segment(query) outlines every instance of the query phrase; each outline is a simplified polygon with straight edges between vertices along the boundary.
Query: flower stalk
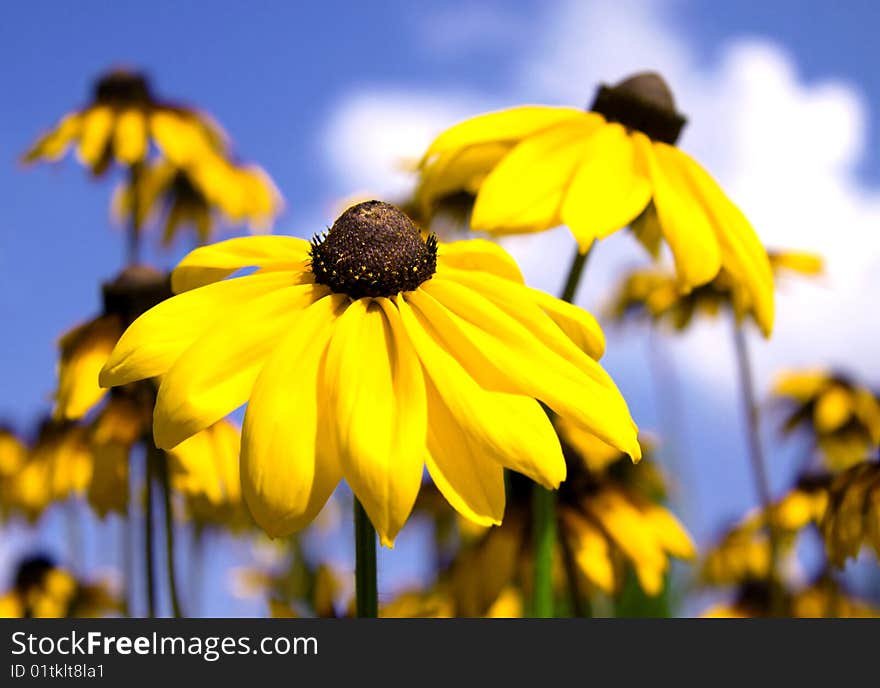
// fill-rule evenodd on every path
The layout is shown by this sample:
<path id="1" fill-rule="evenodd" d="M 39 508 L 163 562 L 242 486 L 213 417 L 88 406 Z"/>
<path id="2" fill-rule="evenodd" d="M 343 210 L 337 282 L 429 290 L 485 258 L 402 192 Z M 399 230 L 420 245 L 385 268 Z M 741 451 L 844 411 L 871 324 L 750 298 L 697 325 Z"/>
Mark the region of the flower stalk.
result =
<path id="1" fill-rule="evenodd" d="M 153 544 L 153 454 L 151 450 L 152 442 L 148 440 L 145 461 L 146 484 L 145 489 L 144 538 L 146 578 L 147 610 L 147 618 L 155 618 L 155 599 L 154 557 Z"/>
<path id="2" fill-rule="evenodd" d="M 772 495 L 761 438 L 760 423 L 760 415 L 755 392 L 753 372 L 746 339 L 742 325 L 734 316 L 733 325 L 734 345 L 743 404 L 746 417 L 746 429 L 748 453 L 756 490 L 767 524 L 770 554 L 769 558 L 768 579 L 771 617 L 781 615 L 779 588 L 777 578 L 778 534 L 772 511 Z"/>
<path id="3" fill-rule="evenodd" d="M 556 540 L 556 492 L 547 489 L 536 483 L 533 488 L 532 504 L 533 518 L 534 572 L 532 607 L 532 615 L 539 618 L 549 618 L 553 616 L 553 595 L 552 574 L 553 552 Z M 588 258 L 592 250 L 592 245 L 586 251 L 576 250 L 560 299 L 573 304 Z"/>
<path id="4" fill-rule="evenodd" d="M 361 618 L 377 618 L 378 614 L 377 572 L 376 555 L 376 532 L 360 501 L 354 496 L 354 515 L 355 531 L 356 565 L 355 575 L 356 581 L 356 617 Z"/>
<path id="5" fill-rule="evenodd" d="M 183 614 L 178 593 L 176 574 L 174 544 L 174 525 L 167 455 L 164 451 L 155 449 L 156 466 L 162 491 L 164 514 L 164 523 L 166 554 L 166 562 L 169 590 L 174 618 L 183 618 Z"/>

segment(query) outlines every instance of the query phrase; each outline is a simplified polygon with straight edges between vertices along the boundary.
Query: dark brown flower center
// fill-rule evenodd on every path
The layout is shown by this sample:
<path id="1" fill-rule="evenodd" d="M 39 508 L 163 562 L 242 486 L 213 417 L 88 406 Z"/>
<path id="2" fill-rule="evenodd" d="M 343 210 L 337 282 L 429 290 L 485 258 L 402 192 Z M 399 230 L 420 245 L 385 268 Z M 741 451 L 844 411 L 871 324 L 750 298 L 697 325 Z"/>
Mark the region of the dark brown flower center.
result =
<path id="1" fill-rule="evenodd" d="M 654 72 L 644 72 L 632 76 L 613 86 L 601 85 L 594 100 L 591 110 L 604 116 L 606 120 L 620 123 L 628 128 L 639 130 L 652 139 L 670 144 L 676 143 L 687 120 L 684 116 L 676 111 L 674 99 L 670 89 L 661 76 Z"/>
<path id="2" fill-rule="evenodd" d="M 389 297 L 404 291 L 411 291 L 433 276 L 436 269 L 437 241 L 433 234 L 425 240 L 408 216 L 390 204 L 374 200 L 351 206 L 338 218 L 328 232 L 312 239 L 311 266 L 317 282 L 325 285 L 337 293 L 344 293 L 353 298 L 370 297 Z"/>
<path id="3" fill-rule="evenodd" d="M 139 105 L 143 106 L 151 102 L 152 98 L 148 81 L 144 74 L 137 72 L 131 72 L 124 70 L 114 70 L 101 77 L 96 83 L 94 89 L 95 102 L 116 107 Z"/>

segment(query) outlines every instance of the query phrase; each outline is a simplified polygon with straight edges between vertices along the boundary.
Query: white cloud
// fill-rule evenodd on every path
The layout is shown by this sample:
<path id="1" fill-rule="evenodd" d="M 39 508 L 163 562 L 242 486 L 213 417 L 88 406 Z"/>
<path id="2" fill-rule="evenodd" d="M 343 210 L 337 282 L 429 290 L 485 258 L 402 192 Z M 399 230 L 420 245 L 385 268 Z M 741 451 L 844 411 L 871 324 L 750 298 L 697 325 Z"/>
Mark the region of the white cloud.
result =
<path id="1" fill-rule="evenodd" d="M 597 82 L 613 82 L 639 69 L 657 69 L 667 77 L 689 122 L 681 144 L 713 173 L 750 218 L 766 245 L 813 250 L 827 257 L 829 273 L 821 286 L 799 285 L 794 277 L 779 294 L 777 327 L 772 342 L 755 346 L 760 383 L 766 385 L 772 372 L 782 366 L 845 362 L 863 375 L 880 377 L 880 361 L 872 351 L 878 331 L 869 315 L 880 294 L 874 278 L 880 266 L 880 191 L 861 184 L 855 173 L 866 146 L 866 104 L 856 87 L 838 80 L 810 85 L 801 80 L 793 56 L 776 43 L 744 37 L 722 47 L 714 64 L 697 57 L 693 43 L 676 27 L 670 3 L 629 0 L 616 3 L 573 1 L 556 5 L 523 33 L 519 22 L 495 22 L 510 33 L 509 44 L 525 47 L 523 60 L 514 66 L 509 85 L 479 96 L 466 92 L 414 92 L 403 87 L 363 89 L 340 102 L 323 139 L 341 193 L 372 192 L 396 197 L 405 193 L 413 182 L 403 163 L 417 158 L 434 134 L 455 121 L 478 112 L 524 102 L 588 103 Z M 519 260 L 532 284 L 553 290 L 559 287 L 560 264 L 565 266 L 572 243 L 564 229 L 552 233 L 507 239 L 504 243 Z M 730 393 L 725 349 L 708 344 L 719 333 L 712 328 L 698 328 L 685 344 L 692 374 L 722 395 Z M 629 237 L 619 236 L 605 243 L 591 266 L 585 304 L 596 308 L 614 271 L 641 258 Z M 460 35 L 448 35 L 455 24 L 447 15 L 432 46 L 463 40 Z"/>

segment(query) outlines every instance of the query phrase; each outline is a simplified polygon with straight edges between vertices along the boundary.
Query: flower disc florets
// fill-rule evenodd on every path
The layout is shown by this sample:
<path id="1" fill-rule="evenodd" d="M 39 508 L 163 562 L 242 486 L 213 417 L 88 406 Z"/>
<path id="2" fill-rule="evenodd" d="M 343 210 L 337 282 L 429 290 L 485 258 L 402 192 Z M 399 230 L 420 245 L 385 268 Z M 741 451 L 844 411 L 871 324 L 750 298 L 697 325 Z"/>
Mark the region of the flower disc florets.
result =
<path id="1" fill-rule="evenodd" d="M 601 85 L 590 110 L 602 115 L 609 121 L 618 122 L 629 128 L 641 131 L 653 140 L 673 144 L 677 141 L 687 120 L 684 116 L 676 111 L 673 95 L 667 84 L 659 74 L 652 72 L 643 72 L 628 78 L 612 87 Z"/>
<path id="2" fill-rule="evenodd" d="M 94 97 L 96 102 L 108 105 L 121 107 L 146 104 L 152 101 L 149 84 L 145 76 L 141 73 L 122 70 L 116 70 L 102 77 L 96 83 L 94 89 Z"/>
<path id="3" fill-rule="evenodd" d="M 437 241 L 433 234 L 423 241 L 420 231 L 405 214 L 390 204 L 374 200 L 352 206 L 341 215 L 326 234 L 312 239 L 311 264 L 316 282 L 326 285 L 336 293 L 344 293 L 353 298 L 370 297 L 391 297 L 401 292 L 414 290 L 433 275 L 436 269 Z"/>

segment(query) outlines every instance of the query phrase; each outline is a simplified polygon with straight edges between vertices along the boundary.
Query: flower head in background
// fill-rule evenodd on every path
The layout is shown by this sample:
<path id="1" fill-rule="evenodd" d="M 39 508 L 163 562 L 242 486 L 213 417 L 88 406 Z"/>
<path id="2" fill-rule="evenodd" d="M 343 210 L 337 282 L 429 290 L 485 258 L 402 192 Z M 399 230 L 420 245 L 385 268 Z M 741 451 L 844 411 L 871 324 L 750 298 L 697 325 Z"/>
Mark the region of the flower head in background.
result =
<path id="1" fill-rule="evenodd" d="M 654 268 L 638 268 L 624 275 L 611 300 L 610 315 L 612 320 L 621 323 L 631 320 L 665 324 L 680 332 L 686 330 L 696 317 L 715 318 L 729 307 L 740 317 L 748 314 L 757 319 L 757 314 L 745 303 L 738 301 L 738 293 L 729 274 L 724 269 L 712 280 L 685 293 L 680 290 L 676 276 L 670 272 Z M 803 252 L 767 251 L 775 278 L 791 273 L 807 276 L 819 276 L 823 270 L 823 261 L 818 255 Z"/>
<path id="2" fill-rule="evenodd" d="M 755 313 L 758 324 L 766 335 L 772 330 L 774 314 L 773 278 L 767 255 L 747 219 L 696 161 L 674 145 L 685 123 L 664 80 L 655 73 L 641 73 L 611 87 L 601 86 L 590 111 L 569 108 L 526 106 L 483 115 L 458 124 L 440 135 L 429 147 L 422 161 L 419 197 L 429 210 L 436 201 L 461 190 L 475 195 L 471 221 L 472 229 L 494 233 L 538 232 L 563 224 L 568 225 L 584 252 L 596 241 L 630 225 L 647 248 L 656 254 L 664 239 L 675 261 L 677 286 L 685 292 L 713 280 L 723 268 L 737 293 L 737 300 Z"/>
<path id="3" fill-rule="evenodd" d="M 504 251 L 487 241 L 465 241 L 439 247 L 433 238 L 423 239 L 408 217 L 389 204 L 373 201 L 350 207 L 324 236 L 309 242 L 291 237 L 271 236 L 234 239 L 191 252 L 172 274 L 176 296 L 145 313 L 123 335 L 101 374 L 101 385 L 117 385 L 161 375 L 153 432 L 158 446 L 169 450 L 247 402 L 242 438 L 242 484 L 244 497 L 256 522 L 274 537 L 297 531 L 312 521 L 344 476 L 387 546 L 407 520 L 419 490 L 425 465 L 446 499 L 465 516 L 484 525 L 501 523 L 505 503 L 503 468 L 513 469 L 552 489 L 565 478 L 565 464 L 556 435 L 539 400 L 563 417 L 569 417 L 636 459 L 640 455 L 635 426 L 616 385 L 596 361 L 605 343 L 595 320 L 585 312 L 525 286 L 516 265 Z M 254 274 L 224 279 L 240 269 L 258 267 Z"/>
<path id="4" fill-rule="evenodd" d="M 862 547 L 866 545 L 872 547 L 880 559 L 880 464 L 876 461 L 867 461 L 852 467 L 836 476 L 831 486 L 827 511 L 821 525 L 822 532 L 830 560 L 837 566 L 843 566 L 847 558 L 857 556 Z"/>
<path id="5" fill-rule="evenodd" d="M 65 115 L 52 130 L 42 136 L 24 156 L 24 162 L 54 161 L 63 157 L 72 145 L 76 145 L 77 158 L 96 175 L 104 174 L 113 162 L 129 167 L 143 163 L 149 156 L 152 143 L 160 150 L 163 156 L 178 166 L 185 166 L 224 153 L 227 147 L 227 136 L 214 121 L 205 114 L 191 108 L 166 102 L 155 97 L 146 76 L 139 72 L 116 69 L 101 76 L 96 82 L 92 99 L 84 108 Z"/>
<path id="6" fill-rule="evenodd" d="M 868 387 L 843 373 L 819 369 L 782 372 L 774 383 L 773 394 L 788 412 L 781 431 L 787 435 L 803 431 L 810 437 L 829 467 L 834 470 L 841 470 L 867 459 L 880 447 L 880 397 Z"/>
<path id="7" fill-rule="evenodd" d="M 69 571 L 57 566 L 47 557 L 38 555 L 25 559 L 19 564 L 13 585 L 8 591 L 0 595 L 0 618 L 91 618 L 111 615 L 120 611 L 120 605 L 114 594 L 105 583 L 87 583 L 76 579 Z"/>
<path id="8" fill-rule="evenodd" d="M 150 223 L 161 226 L 162 244 L 167 247 L 188 227 L 195 233 L 196 244 L 203 244 L 215 237 L 220 226 L 248 225 L 254 231 L 267 231 L 283 206 L 281 197 L 268 175 L 258 166 L 242 166 L 217 158 L 206 164 L 198 163 L 185 168 L 178 167 L 165 160 L 156 161 L 145 166 L 136 177 L 125 182 L 115 192 L 112 206 L 113 214 L 119 222 L 130 222 L 134 213 L 134 226 L 143 227 Z"/>

